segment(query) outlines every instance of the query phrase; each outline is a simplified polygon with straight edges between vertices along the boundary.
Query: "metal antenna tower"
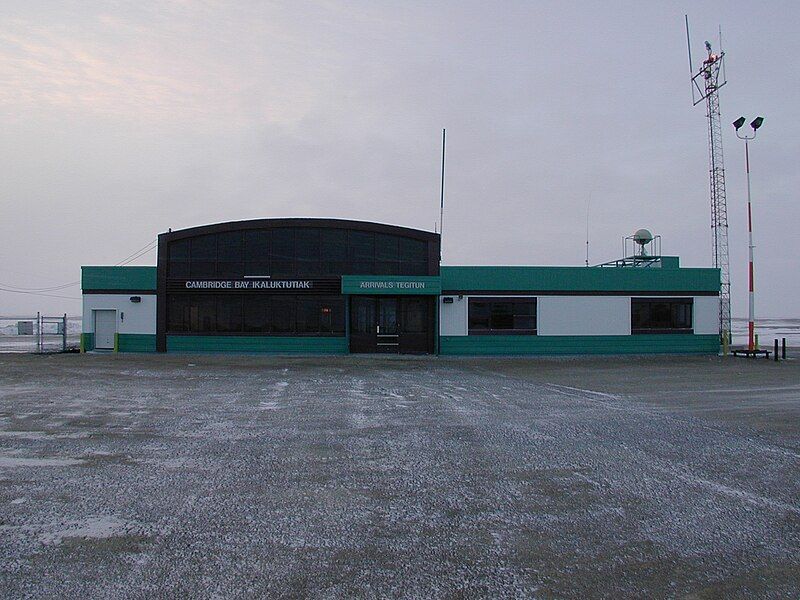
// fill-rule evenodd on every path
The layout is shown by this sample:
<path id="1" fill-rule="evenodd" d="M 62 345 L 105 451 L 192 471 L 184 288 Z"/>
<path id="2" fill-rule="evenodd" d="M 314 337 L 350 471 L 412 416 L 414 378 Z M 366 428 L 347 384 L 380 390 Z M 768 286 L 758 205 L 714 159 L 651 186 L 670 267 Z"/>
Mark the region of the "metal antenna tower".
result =
<path id="1" fill-rule="evenodd" d="M 720 47 L 719 53 L 714 53 L 710 42 L 705 41 L 706 56 L 696 73 L 693 66 L 689 33 L 688 16 L 686 16 L 686 27 L 693 106 L 705 101 L 708 124 L 710 192 L 711 204 L 711 224 L 713 236 L 713 267 L 720 269 L 721 279 L 719 314 L 719 332 L 724 345 L 729 341 L 731 329 L 731 308 L 728 227 L 725 174 L 723 153 L 719 89 L 727 83 L 725 75 L 724 58 L 725 54 Z"/>

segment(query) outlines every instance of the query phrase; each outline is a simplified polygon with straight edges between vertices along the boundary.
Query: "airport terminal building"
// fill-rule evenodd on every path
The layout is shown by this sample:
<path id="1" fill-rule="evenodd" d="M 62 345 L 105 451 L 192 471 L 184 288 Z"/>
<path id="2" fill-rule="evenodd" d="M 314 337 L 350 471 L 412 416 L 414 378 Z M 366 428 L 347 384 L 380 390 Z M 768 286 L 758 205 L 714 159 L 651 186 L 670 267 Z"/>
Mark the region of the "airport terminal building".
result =
<path id="1" fill-rule="evenodd" d="M 189 352 L 193 351 L 294 354 L 387 353 L 461 355 L 532 355 L 648 353 L 717 353 L 719 349 L 718 321 L 720 278 L 717 268 L 680 268 L 678 257 L 655 257 L 638 266 L 558 267 L 441 266 L 439 234 L 377 223 L 331 219 L 266 219 L 215 224 L 159 234 L 157 267 L 121 267 L 87 266 L 82 267 L 83 327 L 81 346 L 84 351 Z"/>

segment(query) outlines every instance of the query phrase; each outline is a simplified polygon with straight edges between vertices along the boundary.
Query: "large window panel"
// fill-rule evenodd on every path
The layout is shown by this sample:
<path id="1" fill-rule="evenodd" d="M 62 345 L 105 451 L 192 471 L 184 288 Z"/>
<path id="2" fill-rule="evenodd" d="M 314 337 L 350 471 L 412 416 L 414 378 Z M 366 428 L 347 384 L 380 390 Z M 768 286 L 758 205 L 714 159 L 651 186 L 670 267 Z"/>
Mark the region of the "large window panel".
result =
<path id="1" fill-rule="evenodd" d="M 224 231 L 171 242 L 168 249 L 168 277 L 178 279 L 190 278 L 201 279 L 239 279 L 243 277 L 266 276 L 281 278 L 338 276 L 344 274 L 377 275 L 428 275 L 428 242 L 397 235 L 358 230 L 332 229 L 321 227 L 279 227 L 275 228 Z"/>
<path id="2" fill-rule="evenodd" d="M 244 265 L 243 236 L 241 231 L 227 232 L 218 234 L 217 239 L 217 254 L 218 258 L 217 269 L 217 277 L 222 278 L 241 278 L 244 274 Z"/>
<path id="3" fill-rule="evenodd" d="M 271 300 L 272 332 L 277 333 L 282 333 L 287 334 L 296 332 L 295 311 L 297 301 L 295 297 L 273 296 Z"/>
<path id="4" fill-rule="evenodd" d="M 332 334 L 344 334 L 345 330 L 344 321 L 344 298 L 340 296 L 335 296 L 329 297 L 320 297 L 319 312 L 320 310 L 320 332 Z"/>
<path id="5" fill-rule="evenodd" d="M 216 331 L 223 333 L 234 333 L 242 331 L 242 297 L 239 295 L 218 295 L 216 306 L 217 313 L 216 317 L 217 323 Z"/>
<path id="6" fill-rule="evenodd" d="M 348 260 L 348 250 L 347 231 L 335 229 L 322 229 L 320 236 L 321 257 L 323 261 L 336 262 L 344 262 Z"/>
<path id="7" fill-rule="evenodd" d="M 247 295 L 243 297 L 243 331 L 249 333 L 266 333 L 270 331 L 270 297 L 263 295 Z"/>
<path id="8" fill-rule="evenodd" d="M 190 273 L 191 277 L 215 277 L 216 273 L 217 251 L 217 239 L 216 235 L 203 235 L 191 239 L 191 262 Z"/>
<path id="9" fill-rule="evenodd" d="M 270 242 L 271 238 L 271 230 L 248 230 L 244 232 L 243 248 L 244 252 L 244 258 L 246 262 L 253 262 L 265 260 L 269 260 L 271 252 Z"/>
<path id="10" fill-rule="evenodd" d="M 495 298 L 470 298 L 468 306 L 468 318 L 469 334 L 474 335 L 536 335 L 536 298 L 520 298 L 498 297 Z"/>
<path id="11" fill-rule="evenodd" d="M 692 319 L 693 299 L 689 298 L 631 298 L 631 329 L 633 334 L 678 333 L 693 333 Z"/>
<path id="12" fill-rule="evenodd" d="M 171 332 L 186 332 L 190 331 L 189 311 L 189 303 L 190 297 L 182 295 L 172 295 L 169 299 L 167 311 L 167 329 Z"/>
<path id="13" fill-rule="evenodd" d="M 405 237 L 400 239 L 399 247 L 400 251 L 400 260 L 404 262 L 427 262 L 427 243 L 420 240 Z"/>
<path id="14" fill-rule="evenodd" d="M 320 329 L 319 300 L 314 297 L 301 297 L 297 299 L 296 308 L 296 331 L 299 333 L 318 333 Z"/>
<path id="15" fill-rule="evenodd" d="M 189 296 L 188 310 L 189 328 L 191 332 L 199 333 L 216 332 L 216 304 L 214 295 L 198 295 L 196 296 Z"/>
<path id="16" fill-rule="evenodd" d="M 349 235 L 349 240 L 350 260 L 354 262 L 370 262 L 374 261 L 375 254 L 374 245 L 374 234 L 371 232 L 351 231 Z"/>
<path id="17" fill-rule="evenodd" d="M 190 275 L 190 257 L 191 239 L 187 238 L 169 243 L 169 253 L 168 272 L 170 277 L 179 278 L 188 278 Z"/>
<path id="18" fill-rule="evenodd" d="M 272 259 L 280 261 L 294 261 L 296 257 L 295 254 L 295 230 L 288 228 L 281 228 L 272 230 Z"/>

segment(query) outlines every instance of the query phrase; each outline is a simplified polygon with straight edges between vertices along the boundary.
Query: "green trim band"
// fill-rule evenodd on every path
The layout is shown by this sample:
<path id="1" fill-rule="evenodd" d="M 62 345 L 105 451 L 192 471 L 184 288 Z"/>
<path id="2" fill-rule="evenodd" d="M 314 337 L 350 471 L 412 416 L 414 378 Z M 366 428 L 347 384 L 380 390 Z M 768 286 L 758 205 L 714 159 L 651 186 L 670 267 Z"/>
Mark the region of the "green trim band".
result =
<path id="1" fill-rule="evenodd" d="M 292 337 L 270 336 L 195 336 L 167 335 L 167 352 L 207 352 L 218 353 L 227 352 L 254 353 L 258 352 L 280 354 L 346 354 L 349 350 L 347 338 L 343 336 L 339 337 Z"/>
<path id="2" fill-rule="evenodd" d="M 612 267 L 524 267 L 441 266 L 441 282 L 443 290 L 464 290 L 477 291 L 484 290 L 527 291 L 531 290 L 569 292 L 601 292 L 611 290 L 619 292 L 672 292 L 678 290 L 683 294 L 690 295 L 694 292 L 720 292 L 720 273 L 718 269 L 708 268 L 634 268 Z"/>
<path id="3" fill-rule="evenodd" d="M 110 292 L 136 290 L 140 292 L 147 291 L 156 292 L 156 278 L 157 268 L 146 266 L 126 266 L 122 267 L 96 266 L 82 266 L 81 271 L 81 286 L 83 291 L 100 290 Z"/>
<path id="4" fill-rule="evenodd" d="M 608 336 L 516 336 L 492 335 L 470 336 L 441 336 L 440 341 L 440 353 L 444 355 L 557 355 L 612 354 L 692 353 L 718 354 L 720 349 L 719 335 L 710 335 L 652 334 L 654 335 Z"/>

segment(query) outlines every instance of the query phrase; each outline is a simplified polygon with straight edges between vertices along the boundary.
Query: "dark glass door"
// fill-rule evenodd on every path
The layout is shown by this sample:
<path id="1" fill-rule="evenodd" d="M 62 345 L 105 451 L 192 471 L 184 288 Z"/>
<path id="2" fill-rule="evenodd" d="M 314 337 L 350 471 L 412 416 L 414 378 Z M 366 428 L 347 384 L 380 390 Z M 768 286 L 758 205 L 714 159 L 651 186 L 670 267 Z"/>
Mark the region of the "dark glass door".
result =
<path id="1" fill-rule="evenodd" d="M 434 337 L 432 298 L 410 296 L 404 297 L 382 296 L 375 297 L 365 296 L 352 296 L 350 308 L 350 351 L 354 353 L 432 353 Z"/>
<path id="2" fill-rule="evenodd" d="M 398 320 L 398 299 L 393 297 L 377 297 L 376 351 L 380 353 L 395 353 L 399 352 L 399 338 L 400 330 Z"/>
<path id="3" fill-rule="evenodd" d="M 355 296 L 351 298 L 350 315 L 350 353 L 372 353 L 376 352 L 376 300 L 374 297 L 362 296 Z"/>

